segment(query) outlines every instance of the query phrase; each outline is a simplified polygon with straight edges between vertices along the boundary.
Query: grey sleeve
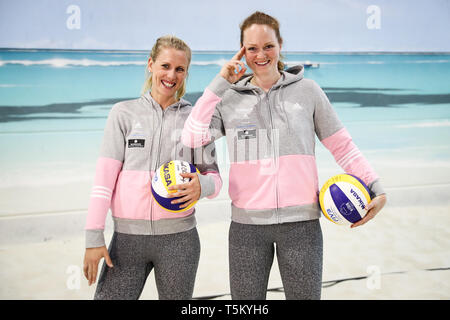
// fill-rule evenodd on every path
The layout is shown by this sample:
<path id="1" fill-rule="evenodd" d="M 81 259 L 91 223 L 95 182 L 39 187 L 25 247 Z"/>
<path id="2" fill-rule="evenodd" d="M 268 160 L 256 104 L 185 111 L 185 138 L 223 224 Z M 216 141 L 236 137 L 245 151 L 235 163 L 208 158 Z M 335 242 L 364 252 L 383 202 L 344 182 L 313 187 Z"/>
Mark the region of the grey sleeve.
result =
<path id="1" fill-rule="evenodd" d="M 101 247 L 105 246 L 104 231 L 103 229 L 97 229 L 93 230 L 86 230 L 85 235 L 85 240 L 86 248 L 92 248 Z"/>
<path id="2" fill-rule="evenodd" d="M 331 136 L 344 127 L 342 123 L 339 119 L 336 113 L 324 91 L 313 81 L 313 90 L 316 103 L 315 105 L 314 120 L 315 130 L 320 141 Z M 371 197 L 377 196 L 385 193 L 381 184 L 377 178 L 368 185 Z M 361 173 L 366 173 L 373 170 L 364 156 L 360 156 L 363 160 L 363 167 L 362 171 L 352 173 L 351 168 L 346 168 L 341 166 L 345 171 L 360 177 L 365 175 Z M 351 145 L 353 149 L 359 151 L 357 147 L 353 142 L 349 134 L 345 139 L 341 141 L 341 148 Z M 338 163 L 338 160 L 332 148 L 330 150 Z"/>
<path id="3" fill-rule="evenodd" d="M 216 106 L 213 115 L 211 119 L 210 127 L 209 127 L 211 135 L 213 141 L 218 139 L 225 135 L 225 129 L 223 123 L 222 116 L 220 112 L 222 105 L 222 100 Z M 226 92 L 230 89 L 231 85 L 228 81 L 219 74 L 218 73 L 208 86 L 207 88 L 213 92 L 217 97 L 223 98 Z"/>
<path id="4" fill-rule="evenodd" d="M 221 180 L 219 169 L 217 162 L 215 143 L 211 141 L 211 143 L 201 147 L 193 149 L 193 162 L 194 164 L 200 172 L 199 176 L 199 180 L 201 187 L 201 194 L 200 198 L 208 197 L 215 194 L 217 195 L 220 190 L 216 190 L 216 185 L 215 180 L 217 179 Z"/>
<path id="5" fill-rule="evenodd" d="M 386 193 L 379 179 L 376 179 L 376 180 L 369 184 L 368 186 L 370 193 L 370 195 L 372 199 L 375 197 Z"/>
<path id="6" fill-rule="evenodd" d="M 114 159 L 122 162 L 124 161 L 124 157 L 126 142 L 126 126 L 127 120 L 124 114 L 121 110 L 121 104 L 119 103 L 114 105 L 109 114 L 107 120 L 104 131 L 103 139 L 101 148 L 100 152 L 100 156 Z"/>
<path id="7" fill-rule="evenodd" d="M 213 116 L 212 116 L 210 125 L 209 129 L 211 136 L 211 141 L 213 142 L 224 136 L 225 136 L 225 129 L 220 111 L 221 106 L 223 102 L 219 102 L 216 106 Z"/>
<path id="8" fill-rule="evenodd" d="M 125 124 L 122 113 L 120 111 L 120 104 L 117 104 L 112 107 L 107 119 L 100 151 L 100 157 L 112 159 L 122 162 L 124 161 L 125 144 Z M 105 245 L 104 234 L 104 222 L 106 219 L 109 208 L 108 206 L 101 206 L 101 210 L 97 206 L 93 206 L 93 198 L 91 198 L 90 204 L 88 210 L 88 216 L 85 231 L 85 244 L 86 248 L 90 248 L 101 247 Z M 116 181 L 119 173 L 120 172 L 114 171 L 107 167 L 97 165 L 95 181 L 108 188 L 114 190 Z M 92 216 L 96 216 L 98 221 L 99 220 L 103 221 L 103 225 L 91 225 L 90 222 Z M 102 219 L 98 219 L 101 215 Z"/>
<path id="9" fill-rule="evenodd" d="M 338 131 L 344 127 L 339 119 L 337 114 L 325 93 L 316 82 L 312 81 L 311 93 L 315 102 L 314 117 L 314 123 L 315 131 L 320 141 L 330 136 Z"/>
<path id="10" fill-rule="evenodd" d="M 231 84 L 224 78 L 219 74 L 218 73 L 208 86 L 207 88 L 213 92 L 216 95 L 221 98 L 222 98 L 225 93 L 231 86 Z"/>

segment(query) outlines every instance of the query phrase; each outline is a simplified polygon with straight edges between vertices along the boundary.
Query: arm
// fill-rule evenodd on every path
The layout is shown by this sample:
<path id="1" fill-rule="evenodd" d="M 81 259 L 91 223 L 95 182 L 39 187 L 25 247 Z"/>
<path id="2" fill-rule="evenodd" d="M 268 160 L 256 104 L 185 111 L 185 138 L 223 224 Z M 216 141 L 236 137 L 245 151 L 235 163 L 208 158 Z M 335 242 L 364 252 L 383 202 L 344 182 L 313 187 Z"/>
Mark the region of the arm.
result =
<path id="1" fill-rule="evenodd" d="M 379 181 L 379 177 L 353 141 L 348 131 L 344 127 L 335 133 L 321 141 L 324 146 L 332 153 L 338 165 L 347 173 L 349 173 L 358 177 L 368 186 L 371 193 L 372 198 L 385 193 Z"/>
<path id="2" fill-rule="evenodd" d="M 85 228 L 86 240 L 86 248 L 100 247 L 105 245 L 104 234 L 105 221 L 111 202 L 111 198 L 115 187 L 116 181 L 122 167 L 122 162 L 111 158 L 104 157 L 100 157 L 97 162 L 95 177 L 90 199 L 86 224 Z"/>
<path id="3" fill-rule="evenodd" d="M 354 227 L 364 224 L 378 213 L 386 203 L 386 196 L 378 176 L 367 160 L 353 141 L 349 133 L 339 120 L 327 97 L 323 91 L 315 82 L 313 88 L 314 88 L 316 99 L 316 103 L 314 115 L 314 122 L 316 133 L 322 143 L 332 154 L 336 161 L 345 172 L 359 177 L 369 188 L 372 200 L 367 207 L 368 212 L 362 220 L 352 225 Z"/>
<path id="4" fill-rule="evenodd" d="M 182 133 L 182 143 L 191 148 L 198 148 L 211 142 L 212 138 L 217 139 L 225 135 L 225 131 L 220 113 L 216 107 L 221 101 L 224 94 L 229 88 L 232 85 L 219 74 L 213 80 L 210 84 L 204 91 L 203 95 L 199 98 L 186 121 Z"/>
<path id="5" fill-rule="evenodd" d="M 215 145 L 213 141 L 207 145 L 201 148 L 191 149 L 192 153 L 192 163 L 196 166 L 200 173 L 189 173 L 181 174 L 181 176 L 192 179 L 187 183 L 169 187 L 170 190 L 177 190 L 177 192 L 169 195 L 170 198 L 181 197 L 180 199 L 173 200 L 172 204 L 186 202 L 179 207 L 183 208 L 188 206 L 193 202 L 206 197 L 209 199 L 215 198 L 219 193 L 222 186 L 222 182 L 217 163 Z"/>
<path id="6" fill-rule="evenodd" d="M 207 144 L 211 141 L 213 136 L 216 140 L 225 134 L 225 132 L 221 116 L 216 107 L 222 100 L 224 94 L 230 88 L 232 83 L 234 83 L 242 77 L 246 70 L 245 66 L 241 60 L 246 49 L 243 46 L 232 58 L 229 62 L 225 63 L 220 72 L 205 90 L 203 94 L 198 100 L 194 107 L 185 124 L 182 134 L 182 143 L 191 148 L 196 148 Z"/>
<path id="7" fill-rule="evenodd" d="M 84 273 L 90 285 L 96 281 L 99 260 L 103 257 L 109 267 L 113 267 L 112 262 L 107 251 L 104 238 L 104 229 L 107 213 L 110 207 L 112 195 L 114 191 L 117 179 L 122 167 L 125 147 L 124 133 L 117 108 L 113 107 L 108 117 L 104 133 L 100 156 L 97 162 L 94 184 L 92 189 L 85 229 L 86 235 L 86 249 L 84 261 Z"/>

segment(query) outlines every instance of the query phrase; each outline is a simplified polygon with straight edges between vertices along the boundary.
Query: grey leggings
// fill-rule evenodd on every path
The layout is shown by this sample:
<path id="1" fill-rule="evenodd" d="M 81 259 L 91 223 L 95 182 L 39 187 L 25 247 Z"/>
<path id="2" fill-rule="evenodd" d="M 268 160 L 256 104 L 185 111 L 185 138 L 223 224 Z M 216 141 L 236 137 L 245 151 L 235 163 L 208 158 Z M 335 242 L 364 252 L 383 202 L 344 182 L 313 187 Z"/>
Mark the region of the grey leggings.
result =
<path id="1" fill-rule="evenodd" d="M 265 299 L 270 271 L 273 261 L 276 243 L 276 253 L 286 299 L 320 299 L 321 291 L 323 248 L 322 234 L 319 219 L 307 221 L 269 225 L 254 225 L 231 222 L 229 236 L 230 284 L 232 299 L 243 300 L 257 299 L 261 300 Z"/>
<path id="2" fill-rule="evenodd" d="M 119 299 L 124 300 L 137 300 L 140 296 L 147 278 L 152 269 L 155 268 L 155 278 L 159 299 L 192 299 L 194 285 L 200 254 L 200 244 L 197 229 L 196 228 L 183 232 L 164 235 L 133 235 L 114 232 L 109 248 L 109 253 L 115 267 L 109 268 L 104 262 L 99 279 L 94 299 L 99 300 Z"/>

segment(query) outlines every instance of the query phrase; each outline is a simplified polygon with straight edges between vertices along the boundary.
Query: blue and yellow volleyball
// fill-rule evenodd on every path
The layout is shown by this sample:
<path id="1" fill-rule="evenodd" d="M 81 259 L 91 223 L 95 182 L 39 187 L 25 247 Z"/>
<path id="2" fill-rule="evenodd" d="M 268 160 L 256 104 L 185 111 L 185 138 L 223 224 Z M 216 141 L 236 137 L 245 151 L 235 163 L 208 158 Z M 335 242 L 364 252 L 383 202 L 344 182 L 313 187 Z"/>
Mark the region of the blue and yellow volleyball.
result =
<path id="1" fill-rule="evenodd" d="M 366 185 L 362 180 L 355 176 L 348 174 L 338 174 L 326 181 L 320 191 L 319 196 L 320 207 L 325 217 L 332 222 L 339 225 L 350 225 L 362 219 L 366 213 L 366 207 L 371 200 L 368 187 Z"/>
<path id="2" fill-rule="evenodd" d="M 180 198 L 168 198 L 169 194 L 177 192 L 176 190 L 169 190 L 168 188 L 174 185 L 186 183 L 191 180 L 188 178 L 184 178 L 179 174 L 184 173 L 192 173 L 196 172 L 199 173 L 198 169 L 193 165 L 188 162 L 181 160 L 172 160 L 160 166 L 156 172 L 152 180 L 151 187 L 152 194 L 156 202 L 165 210 L 169 212 L 176 213 L 182 212 L 190 209 L 195 205 L 196 201 L 185 208 L 179 208 L 184 203 L 171 204 L 171 201 Z"/>

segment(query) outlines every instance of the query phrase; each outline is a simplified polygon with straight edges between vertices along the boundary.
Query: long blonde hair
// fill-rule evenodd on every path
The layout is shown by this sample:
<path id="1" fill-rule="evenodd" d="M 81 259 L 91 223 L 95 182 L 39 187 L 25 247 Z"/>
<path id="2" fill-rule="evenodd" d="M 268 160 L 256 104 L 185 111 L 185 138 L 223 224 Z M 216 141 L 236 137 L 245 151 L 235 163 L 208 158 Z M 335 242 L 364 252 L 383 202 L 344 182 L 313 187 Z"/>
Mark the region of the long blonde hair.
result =
<path id="1" fill-rule="evenodd" d="M 151 51 L 150 56 L 153 61 L 155 61 L 161 52 L 162 48 L 172 48 L 178 50 L 184 51 L 188 60 L 188 68 L 191 61 L 191 50 L 187 44 L 183 40 L 171 35 L 167 35 L 162 37 L 158 38 Z M 152 86 L 152 75 L 149 71 L 146 65 L 146 79 L 142 88 L 141 95 L 145 94 L 147 91 L 151 90 Z M 186 90 L 186 78 L 176 93 L 176 99 L 178 100 L 185 94 Z"/>

